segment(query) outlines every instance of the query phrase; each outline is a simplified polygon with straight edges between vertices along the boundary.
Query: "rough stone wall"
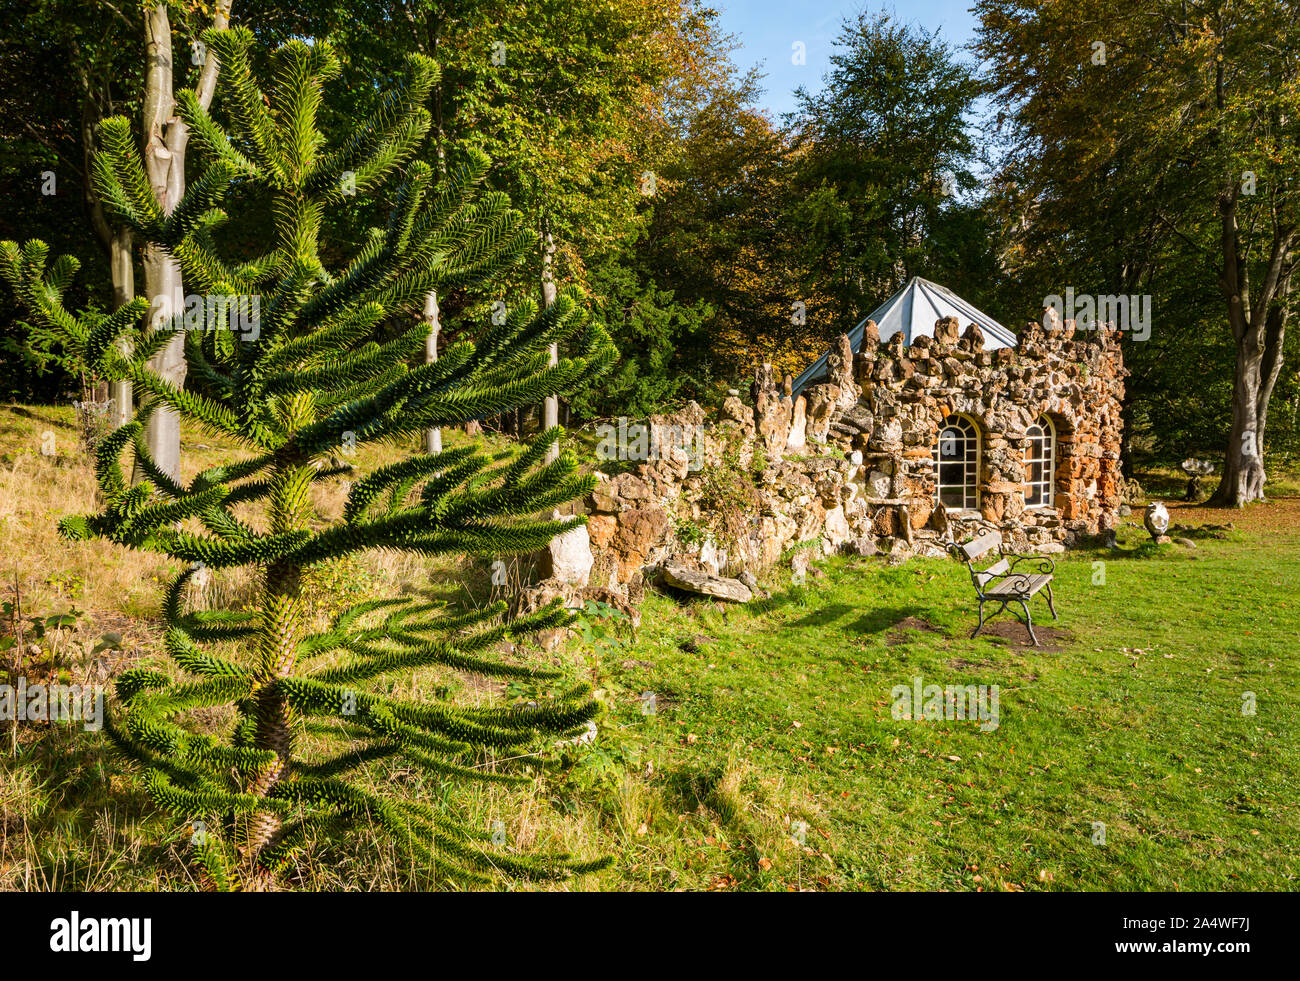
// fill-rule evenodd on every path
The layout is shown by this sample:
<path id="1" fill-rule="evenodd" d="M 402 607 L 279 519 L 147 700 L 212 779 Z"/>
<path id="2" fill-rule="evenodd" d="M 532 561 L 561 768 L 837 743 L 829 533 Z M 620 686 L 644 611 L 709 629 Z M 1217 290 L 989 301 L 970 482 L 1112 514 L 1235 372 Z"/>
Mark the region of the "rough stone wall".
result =
<path id="1" fill-rule="evenodd" d="M 757 372 L 753 409 L 731 396 L 716 421 L 707 422 L 699 405 L 650 421 L 657 457 L 600 484 L 585 503 L 591 560 L 558 565 L 588 569 L 582 580 L 564 585 L 634 605 L 656 567 L 671 557 L 713 574 L 761 573 L 796 543 L 818 541 L 824 552 L 886 553 L 892 561 L 944 553 L 946 543 L 978 528 L 997 527 L 1014 550 L 1059 551 L 1077 538 L 1114 527 L 1121 502 L 1120 447 L 1124 369 L 1118 331 L 1104 329 L 1076 337 L 1074 323 L 1028 324 L 1016 347 L 985 352 L 980 330 L 950 318 L 937 323 L 935 333 L 905 348 L 898 333 L 882 345 L 871 322 L 856 356 L 844 336 L 831 354 L 827 381 L 792 399 L 788 379 L 779 387 L 767 366 Z M 975 421 L 981 442 L 978 510 L 951 510 L 936 504 L 933 450 L 945 421 L 956 413 Z M 1056 432 L 1055 506 L 1027 508 L 1024 500 L 1026 429 L 1042 414 L 1051 419 Z M 683 433 L 704 433 L 693 456 L 673 442 Z"/>

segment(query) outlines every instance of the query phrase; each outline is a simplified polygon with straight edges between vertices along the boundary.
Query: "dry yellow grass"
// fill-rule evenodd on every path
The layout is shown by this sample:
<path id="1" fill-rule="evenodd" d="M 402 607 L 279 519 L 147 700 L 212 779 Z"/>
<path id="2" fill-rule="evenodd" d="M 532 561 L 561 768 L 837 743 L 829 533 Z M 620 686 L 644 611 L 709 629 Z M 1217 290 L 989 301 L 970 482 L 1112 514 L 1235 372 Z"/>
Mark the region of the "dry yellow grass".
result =
<path id="1" fill-rule="evenodd" d="M 25 614 L 81 613 L 81 621 L 61 642 L 87 652 L 106 631 L 121 634 L 123 651 L 109 656 L 113 675 L 133 663 L 170 669 L 160 652 L 160 588 L 181 566 L 167 558 L 99 541 L 70 543 L 59 536 L 56 524 L 67 515 L 95 512 L 99 505 L 90 454 L 80 445 L 71 408 L 0 406 L 0 593 L 20 596 Z M 76 737 L 21 729 L 25 752 L 16 760 L 0 755 L 0 889 L 184 889 L 196 886 L 182 855 L 188 829 L 150 812 L 136 782 L 101 738 L 92 749 L 65 747 L 68 757 L 55 763 L 47 758 L 53 742 Z M 596 818 L 557 815 L 540 778 L 530 787 L 508 791 L 493 785 L 448 789 L 401 765 L 374 767 L 360 778 L 377 789 L 403 785 L 419 800 L 446 800 L 449 792 L 474 826 L 503 830 L 510 851 L 544 850 L 591 854 Z M 343 607 L 377 596 L 417 593 L 473 606 L 487 599 L 467 581 L 475 571 L 456 558 L 433 559 L 397 552 L 377 552 L 320 565 L 308 575 L 307 596 L 313 627 L 321 628 Z M 322 842 L 308 852 L 298 885 L 312 889 L 421 889 L 436 885 L 372 836 L 358 835 L 341 844 Z M 450 698 L 455 704 L 482 706 L 500 698 L 503 685 L 432 667 L 398 679 L 398 690 L 407 697 Z M 247 570 L 223 570 L 187 595 L 190 605 L 226 609 L 250 608 L 257 588 Z M 203 469 L 243 455 L 235 445 L 187 428 L 182 432 L 182 476 L 187 480 Z M 321 523 L 340 515 L 347 491 L 341 477 L 315 486 L 314 503 Z M 362 473 L 418 450 L 412 446 L 364 447 L 350 461 Z M 190 725 L 216 732 L 230 721 L 217 713 L 191 713 Z M 86 795 L 87 770 L 99 770 L 104 782 Z M 257 525 L 255 508 L 240 515 Z M 315 739 L 307 737 L 301 747 L 309 753 Z M 448 446 L 464 437 L 450 433 Z"/>
<path id="2" fill-rule="evenodd" d="M 130 550 L 105 541 L 69 542 L 58 536 L 57 523 L 64 516 L 91 512 L 99 507 L 91 458 L 79 443 L 71 408 L 0 406 L 0 586 L 11 594 L 16 584 L 27 608 L 61 612 L 75 606 L 86 613 L 92 627 L 132 634 L 135 642 L 146 639 L 159 612 L 159 586 L 178 570 L 178 565 L 165 557 Z M 433 581 L 455 583 L 457 562 L 394 552 L 374 552 L 359 558 L 345 570 L 330 566 L 316 576 L 321 591 L 333 591 L 340 603 L 359 587 L 381 594 L 422 587 Z M 234 444 L 185 427 L 182 433 L 182 475 L 187 481 L 201 470 L 242 455 Z M 215 608 L 238 608 L 253 596 L 252 583 L 243 569 L 215 574 L 204 601 Z M 339 515 L 347 492 L 341 478 L 314 487 L 314 503 L 323 523 Z M 413 452 L 413 446 L 363 447 L 352 461 L 362 473 Z M 241 516 L 256 521 L 257 510 L 249 507 Z M 321 613 L 332 612 L 324 601 Z"/>

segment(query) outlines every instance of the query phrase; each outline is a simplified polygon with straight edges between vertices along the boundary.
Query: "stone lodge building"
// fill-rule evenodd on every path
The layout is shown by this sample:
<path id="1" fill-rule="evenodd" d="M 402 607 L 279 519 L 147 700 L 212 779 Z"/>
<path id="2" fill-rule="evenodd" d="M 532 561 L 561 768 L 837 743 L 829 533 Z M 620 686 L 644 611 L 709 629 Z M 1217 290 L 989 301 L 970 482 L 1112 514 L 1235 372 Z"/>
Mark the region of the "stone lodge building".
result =
<path id="1" fill-rule="evenodd" d="M 558 590 L 636 603 L 646 580 L 669 558 L 712 575 L 741 576 L 762 572 L 794 545 L 816 543 L 823 552 L 883 553 L 892 561 L 945 554 L 947 543 L 992 527 L 1002 531 L 1008 549 L 1057 552 L 1082 536 L 1102 533 L 1116 526 L 1121 503 L 1120 452 L 1125 369 L 1117 331 L 1109 327 L 1077 334 L 1073 321 L 1031 323 L 1017 336 L 940 286 L 915 279 L 797 378 L 777 384 L 769 365 L 757 371 L 752 406 L 729 396 L 717 420 L 708 421 L 699 405 L 649 420 L 658 451 L 632 470 L 603 481 L 586 501 L 587 525 L 563 536 L 550 584 Z M 734 481 L 743 499 L 723 502 L 719 488 L 740 470 L 752 475 L 752 483 Z"/>

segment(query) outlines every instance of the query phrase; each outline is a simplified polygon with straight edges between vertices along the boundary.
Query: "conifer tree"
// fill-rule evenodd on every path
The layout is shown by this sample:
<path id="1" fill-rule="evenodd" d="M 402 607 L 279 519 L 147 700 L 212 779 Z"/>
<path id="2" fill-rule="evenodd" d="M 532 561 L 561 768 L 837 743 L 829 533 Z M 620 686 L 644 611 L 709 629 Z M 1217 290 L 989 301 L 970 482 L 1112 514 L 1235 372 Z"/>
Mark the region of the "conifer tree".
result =
<path id="1" fill-rule="evenodd" d="M 424 104 L 439 69 L 423 55 L 408 56 L 406 78 L 348 138 L 330 150 L 316 119 L 323 85 L 340 67 L 330 45 L 292 40 L 273 53 L 273 81 L 264 90 L 254 69 L 251 32 L 239 28 L 204 34 L 220 62 L 228 127 L 223 128 L 189 90 L 177 99 L 206 165 L 176 208 L 164 215 L 154 200 L 126 118 L 108 119 L 94 173 L 102 197 L 142 241 L 156 243 L 180 261 L 190 291 L 211 298 L 156 324 L 127 348 L 119 343 L 148 309 L 143 297 L 104 317 L 69 313 L 60 299 L 79 268 L 67 255 L 49 263 L 44 243 L 0 244 L 0 271 L 40 322 L 106 377 L 129 379 L 144 398 L 135 418 L 103 442 L 95 464 L 104 510 L 63 520 L 60 531 L 70 539 L 100 538 L 188 563 L 164 591 L 165 650 L 184 678 L 138 667 L 119 676 L 105 726 L 120 747 L 143 766 L 152 801 L 173 814 L 206 823 L 194 852 L 210 886 L 259 889 L 292 867 L 307 838 L 371 820 L 431 874 L 464 882 L 482 881 L 493 871 L 528 877 L 563 877 L 601 866 L 560 855 L 509 856 L 492 849 L 483 834 L 426 803 L 365 789 L 356 777 L 375 761 L 398 761 L 446 779 L 521 782 L 528 776 L 487 762 L 585 727 L 599 709 L 585 686 L 537 706 L 469 709 L 382 694 L 398 674 L 434 664 L 501 677 L 547 674 L 486 656 L 496 641 L 568 623 L 571 615 L 558 605 L 506 622 L 504 603 L 464 615 L 405 598 L 371 600 L 344 611 L 324 631 L 310 632 L 303 616 L 303 574 L 315 564 L 373 549 L 496 556 L 537 551 L 570 525 L 550 519 L 551 510 L 591 489 L 570 451 L 543 462 L 562 434 L 554 429 L 514 454 L 492 456 L 475 444 L 405 459 L 354 479 L 340 520 L 321 525 L 309 504 L 313 484 L 343 475 L 337 454 L 360 444 L 406 437 L 570 393 L 610 366 L 617 352 L 574 292 L 547 308 L 519 307 L 501 324 L 475 329 L 479 342 L 452 344 L 436 362 L 411 368 L 426 333 L 417 315 L 429 290 L 473 289 L 506 272 L 538 243 L 503 195 L 479 188 L 490 163 L 478 152 L 434 185 L 432 168 L 417 159 L 431 121 Z M 159 406 L 244 446 L 243 456 L 182 482 L 163 472 L 149 456 L 142 426 Z M 319 246 L 324 209 L 383 188 L 392 208 L 387 226 L 373 229 L 342 269 L 327 270 Z M 228 198 L 246 188 L 270 195 L 276 232 L 265 253 L 235 262 L 222 257 L 218 240 Z M 189 583 L 197 569 L 258 569 L 261 600 L 252 612 L 189 609 Z M 175 387 L 148 370 L 149 357 L 180 332 L 202 392 Z M 184 725 L 186 711 L 232 705 L 236 722 L 221 735 L 199 734 Z M 410 327 L 386 344 L 369 341 L 377 326 L 401 314 Z M 574 355 L 548 366 L 548 347 L 559 340 Z"/>

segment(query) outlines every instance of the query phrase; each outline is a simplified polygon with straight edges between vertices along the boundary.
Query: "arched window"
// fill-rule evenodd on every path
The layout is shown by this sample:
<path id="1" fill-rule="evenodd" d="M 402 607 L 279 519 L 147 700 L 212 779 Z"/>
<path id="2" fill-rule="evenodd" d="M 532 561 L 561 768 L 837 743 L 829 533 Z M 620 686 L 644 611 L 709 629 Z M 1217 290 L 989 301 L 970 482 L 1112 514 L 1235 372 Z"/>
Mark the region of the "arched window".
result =
<path id="1" fill-rule="evenodd" d="M 1025 459 L 1026 482 L 1025 487 L 1025 502 L 1027 507 L 1051 507 L 1054 501 L 1055 445 L 1055 432 L 1053 424 L 1047 417 L 1041 417 L 1026 429 Z"/>
<path id="2" fill-rule="evenodd" d="M 948 508 L 971 509 L 978 507 L 979 441 L 977 429 L 972 421 L 962 416 L 953 416 L 940 430 L 933 454 L 937 479 L 936 501 Z"/>

